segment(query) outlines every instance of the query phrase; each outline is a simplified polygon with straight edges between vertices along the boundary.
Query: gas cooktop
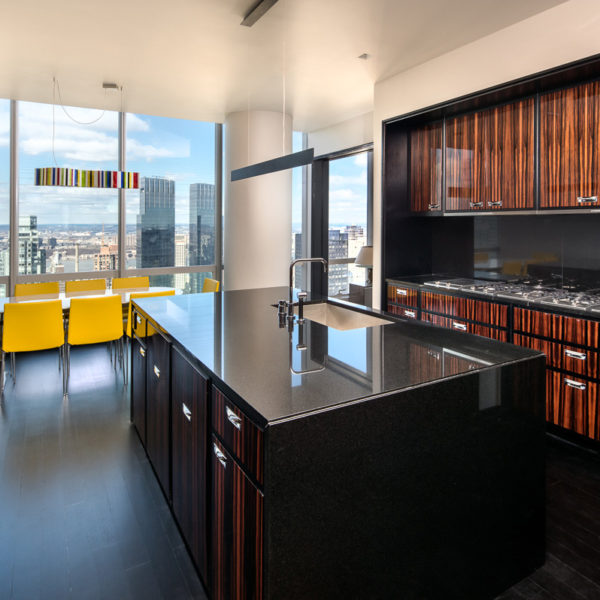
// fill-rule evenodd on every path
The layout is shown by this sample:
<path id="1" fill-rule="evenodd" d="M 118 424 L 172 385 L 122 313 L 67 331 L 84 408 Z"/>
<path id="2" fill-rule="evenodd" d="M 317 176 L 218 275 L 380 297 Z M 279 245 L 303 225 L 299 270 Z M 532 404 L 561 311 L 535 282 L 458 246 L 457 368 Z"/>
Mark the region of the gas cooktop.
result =
<path id="1" fill-rule="evenodd" d="M 600 313 L 600 288 L 590 289 L 580 283 L 572 281 L 563 281 L 559 278 L 541 279 L 526 279 L 511 281 L 489 281 L 480 279 L 451 278 L 429 281 L 424 285 L 440 288 L 456 290 L 511 300 L 518 300 L 558 307 L 564 307 Z"/>

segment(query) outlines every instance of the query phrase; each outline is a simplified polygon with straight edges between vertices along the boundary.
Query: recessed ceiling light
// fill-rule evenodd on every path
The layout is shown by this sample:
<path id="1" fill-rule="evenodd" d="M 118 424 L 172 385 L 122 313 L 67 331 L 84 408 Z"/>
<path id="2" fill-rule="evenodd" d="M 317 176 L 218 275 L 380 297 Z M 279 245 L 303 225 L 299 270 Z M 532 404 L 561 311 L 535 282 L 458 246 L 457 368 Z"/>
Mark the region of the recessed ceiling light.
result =
<path id="1" fill-rule="evenodd" d="M 103 82 L 102 86 L 104 90 L 105 89 L 118 89 L 118 85 L 116 83 L 112 82 Z"/>
<path id="2" fill-rule="evenodd" d="M 357 57 L 359 59 L 366 60 L 370 57 L 369 56 L 367 53 L 363 53 Z"/>

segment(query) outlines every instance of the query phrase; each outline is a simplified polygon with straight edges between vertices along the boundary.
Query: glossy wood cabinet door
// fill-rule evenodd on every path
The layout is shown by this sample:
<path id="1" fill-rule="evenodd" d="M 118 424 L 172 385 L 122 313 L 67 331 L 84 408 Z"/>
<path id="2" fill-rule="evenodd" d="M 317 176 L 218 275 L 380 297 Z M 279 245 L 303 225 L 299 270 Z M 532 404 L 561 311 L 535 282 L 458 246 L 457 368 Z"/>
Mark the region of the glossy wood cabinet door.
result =
<path id="1" fill-rule="evenodd" d="M 170 379 L 169 375 L 170 359 L 170 345 L 166 339 L 156 332 L 152 331 L 148 323 L 147 350 L 147 360 L 146 431 L 146 451 L 166 496 L 170 499 Z"/>
<path id="2" fill-rule="evenodd" d="M 534 117 L 534 98 L 523 100 L 449 119 L 446 123 L 446 174 L 445 179 L 446 211 L 534 209 L 535 205 L 534 186 L 534 160 L 535 140 Z"/>
<path id="3" fill-rule="evenodd" d="M 429 124 L 410 132 L 410 188 L 411 212 L 437 212 L 442 210 L 442 163 L 443 141 L 443 122 Z"/>
<path id="4" fill-rule="evenodd" d="M 596 81 L 542 95 L 540 99 L 540 208 L 588 207 L 599 207 L 600 188 L 600 82 Z"/>
<path id="5" fill-rule="evenodd" d="M 172 508 L 202 579 L 207 581 L 207 490 L 207 381 L 195 367 L 177 350 L 173 348 L 171 360 L 171 396 L 172 452 L 171 470 L 172 476 Z"/>
<path id="6" fill-rule="evenodd" d="M 146 351 L 145 347 L 136 337 L 132 337 L 131 344 L 131 420 L 135 427 L 143 445 L 146 446 Z"/>
<path id="7" fill-rule="evenodd" d="M 211 544 L 211 599 L 216 600 L 257 600 L 262 598 L 263 516 L 263 496 L 234 461 L 223 445 L 213 436 L 210 450 L 212 458 Z"/>

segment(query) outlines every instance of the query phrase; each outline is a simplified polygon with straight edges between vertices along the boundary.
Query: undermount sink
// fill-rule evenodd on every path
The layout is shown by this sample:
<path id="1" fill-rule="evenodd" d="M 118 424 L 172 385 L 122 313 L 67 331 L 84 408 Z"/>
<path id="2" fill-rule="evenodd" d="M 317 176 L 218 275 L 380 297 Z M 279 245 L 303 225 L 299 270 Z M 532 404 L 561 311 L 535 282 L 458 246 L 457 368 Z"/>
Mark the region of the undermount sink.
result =
<path id="1" fill-rule="evenodd" d="M 344 308 L 343 307 L 323 302 L 315 304 L 304 304 L 304 318 L 338 330 L 349 330 L 380 325 L 388 325 L 390 321 L 360 312 Z M 297 305 L 295 308 L 295 315 L 299 314 Z"/>

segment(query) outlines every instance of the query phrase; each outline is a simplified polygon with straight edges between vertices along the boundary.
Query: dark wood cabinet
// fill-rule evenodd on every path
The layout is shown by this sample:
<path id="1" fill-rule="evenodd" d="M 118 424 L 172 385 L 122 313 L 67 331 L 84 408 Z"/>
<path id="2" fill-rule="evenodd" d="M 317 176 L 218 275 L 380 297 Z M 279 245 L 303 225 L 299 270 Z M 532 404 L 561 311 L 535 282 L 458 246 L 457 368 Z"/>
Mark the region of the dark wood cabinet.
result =
<path id="1" fill-rule="evenodd" d="M 217 438 L 213 436 L 211 453 L 212 457 L 211 545 L 211 599 L 216 600 L 249 600 L 262 598 L 263 588 L 262 576 L 263 538 L 263 496 L 233 459 L 229 453 Z"/>
<path id="2" fill-rule="evenodd" d="M 147 379 L 146 410 L 146 451 L 166 496 L 170 499 L 170 355 L 170 343 L 148 323 L 147 344 L 147 366 L 146 371 Z"/>
<path id="3" fill-rule="evenodd" d="M 449 211 L 534 209 L 535 205 L 534 174 L 535 139 L 534 118 L 534 98 L 529 98 L 500 106 L 455 117 L 446 121 L 446 135 L 445 208 Z"/>
<path id="4" fill-rule="evenodd" d="M 207 379 L 174 347 L 171 356 L 171 398 L 172 454 L 171 468 L 172 478 L 172 508 L 202 579 L 207 582 L 208 554 L 207 515 L 207 439 L 208 435 L 207 422 Z"/>
<path id="5" fill-rule="evenodd" d="M 442 169 L 443 137 L 443 122 L 439 121 L 410 131 L 410 208 L 412 212 L 440 212 L 442 208 Z"/>
<path id="6" fill-rule="evenodd" d="M 595 81 L 545 94 L 540 97 L 540 208 L 597 207 L 600 188 L 600 82 Z"/>
<path id="7" fill-rule="evenodd" d="M 457 297 L 449 295 L 429 292 L 421 292 L 421 307 L 423 311 L 431 312 L 476 322 L 492 325 L 496 327 L 508 328 L 508 306 L 500 303 Z"/>
<path id="8" fill-rule="evenodd" d="M 486 326 L 481 324 L 453 318 L 446 317 L 426 312 L 422 312 L 421 320 L 449 329 L 465 333 L 470 333 L 506 342 L 508 341 L 508 331 L 505 329 Z"/>
<path id="9" fill-rule="evenodd" d="M 134 335 L 131 340 L 131 420 L 137 431 L 141 441 L 144 446 L 146 445 L 146 346 Z"/>

